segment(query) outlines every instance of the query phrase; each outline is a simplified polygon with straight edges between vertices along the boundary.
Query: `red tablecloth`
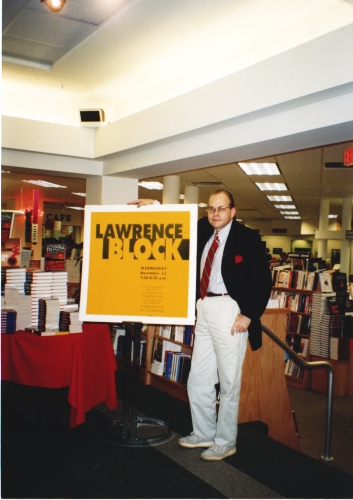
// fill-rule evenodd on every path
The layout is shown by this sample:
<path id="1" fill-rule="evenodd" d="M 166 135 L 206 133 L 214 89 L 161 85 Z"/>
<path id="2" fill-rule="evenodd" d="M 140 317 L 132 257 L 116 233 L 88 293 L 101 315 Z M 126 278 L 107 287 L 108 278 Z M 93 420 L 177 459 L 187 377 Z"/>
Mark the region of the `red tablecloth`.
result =
<path id="1" fill-rule="evenodd" d="M 70 429 L 85 421 L 85 413 L 102 402 L 106 403 L 111 410 L 118 405 L 116 390 L 115 373 L 117 366 L 114 354 L 108 325 L 100 324 L 83 324 L 83 333 L 78 333 L 67 335 L 41 337 L 29 332 L 19 331 L 14 334 L 1 334 L 2 379 L 27 385 L 49 388 L 60 388 L 69 386 L 68 401 L 71 406 L 70 415 Z"/>

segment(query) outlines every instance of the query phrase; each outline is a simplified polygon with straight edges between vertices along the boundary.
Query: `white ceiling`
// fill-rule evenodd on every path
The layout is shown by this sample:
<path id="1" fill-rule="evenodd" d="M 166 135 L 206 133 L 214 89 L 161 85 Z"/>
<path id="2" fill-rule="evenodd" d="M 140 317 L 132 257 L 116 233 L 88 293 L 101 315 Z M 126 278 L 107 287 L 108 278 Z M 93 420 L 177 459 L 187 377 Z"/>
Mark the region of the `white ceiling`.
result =
<path id="1" fill-rule="evenodd" d="M 100 107 L 105 110 L 108 121 L 114 121 L 165 101 L 335 30 L 353 22 L 353 0 L 267 0 L 263 2 L 255 0 L 69 0 L 60 14 L 52 14 L 40 0 L 3 0 L 3 115 L 78 126 L 78 108 Z M 286 183 L 303 220 L 318 217 L 320 198 L 331 198 L 332 212 L 340 214 L 341 198 L 353 196 L 353 170 L 324 170 L 325 162 L 343 162 L 343 148 L 353 145 L 353 136 L 351 143 L 273 157 L 266 161 L 277 161 L 282 175 L 274 180 Z M 200 182 L 220 182 L 235 195 L 239 217 L 246 219 L 284 219 L 253 183 L 263 179 L 248 178 L 235 163 L 180 174 L 182 187 Z M 8 196 L 12 189 L 24 189 L 19 174 L 3 174 L 2 195 Z M 213 187 L 200 187 L 200 201 L 205 203 Z M 47 200 L 57 202 L 58 192 L 45 191 Z M 140 191 L 141 196 L 161 197 L 160 192 Z M 64 201 L 72 204 L 66 190 Z"/>

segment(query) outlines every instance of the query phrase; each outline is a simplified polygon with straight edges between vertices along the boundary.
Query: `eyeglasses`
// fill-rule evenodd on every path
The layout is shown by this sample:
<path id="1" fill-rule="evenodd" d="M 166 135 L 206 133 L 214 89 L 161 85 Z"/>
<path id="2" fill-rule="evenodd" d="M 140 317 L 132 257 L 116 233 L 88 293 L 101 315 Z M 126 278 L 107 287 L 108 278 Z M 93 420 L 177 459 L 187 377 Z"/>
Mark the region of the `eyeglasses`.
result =
<path id="1" fill-rule="evenodd" d="M 227 206 L 222 206 L 216 207 L 210 206 L 206 208 L 206 212 L 213 214 L 217 212 L 218 210 L 218 213 L 223 213 L 229 208 L 231 207 Z"/>

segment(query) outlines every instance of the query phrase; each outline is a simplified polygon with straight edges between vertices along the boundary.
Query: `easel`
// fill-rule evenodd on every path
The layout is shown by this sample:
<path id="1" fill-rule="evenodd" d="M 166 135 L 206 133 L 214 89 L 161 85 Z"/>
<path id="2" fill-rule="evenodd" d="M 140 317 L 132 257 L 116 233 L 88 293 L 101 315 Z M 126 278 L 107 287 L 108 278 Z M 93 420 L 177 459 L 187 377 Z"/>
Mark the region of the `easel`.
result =
<path id="1" fill-rule="evenodd" d="M 137 323 L 127 322 L 122 324 L 126 334 L 126 348 L 124 351 L 124 377 L 123 400 L 123 418 L 115 420 L 109 425 L 105 431 L 106 436 L 120 446 L 135 447 L 141 447 L 148 446 L 152 444 L 160 444 L 166 440 L 171 434 L 171 429 L 169 424 L 163 421 L 156 419 L 144 417 L 138 417 L 137 413 L 137 397 L 139 377 L 140 361 L 140 351 L 142 323 Z M 161 428 L 163 432 L 151 437 L 143 437 L 138 435 L 138 429 L 144 427 Z"/>

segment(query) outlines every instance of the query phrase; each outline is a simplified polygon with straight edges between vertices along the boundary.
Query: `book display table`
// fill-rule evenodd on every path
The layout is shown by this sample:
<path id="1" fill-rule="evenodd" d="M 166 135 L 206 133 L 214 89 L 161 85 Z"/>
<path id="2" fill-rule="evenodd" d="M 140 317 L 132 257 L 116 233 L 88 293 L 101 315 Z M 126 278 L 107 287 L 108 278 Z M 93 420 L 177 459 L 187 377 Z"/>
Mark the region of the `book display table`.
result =
<path id="1" fill-rule="evenodd" d="M 70 405 L 70 429 L 85 421 L 85 413 L 104 401 L 111 410 L 118 405 L 116 389 L 115 373 L 117 366 L 114 354 L 108 325 L 102 324 L 84 324 L 82 333 L 75 334 L 43 337 L 24 331 L 18 331 L 14 334 L 1 334 L 2 345 L 1 356 L 2 363 L 1 374 L 2 379 L 26 385 L 48 388 L 56 388 L 69 387 L 68 394 L 68 401 Z"/>

